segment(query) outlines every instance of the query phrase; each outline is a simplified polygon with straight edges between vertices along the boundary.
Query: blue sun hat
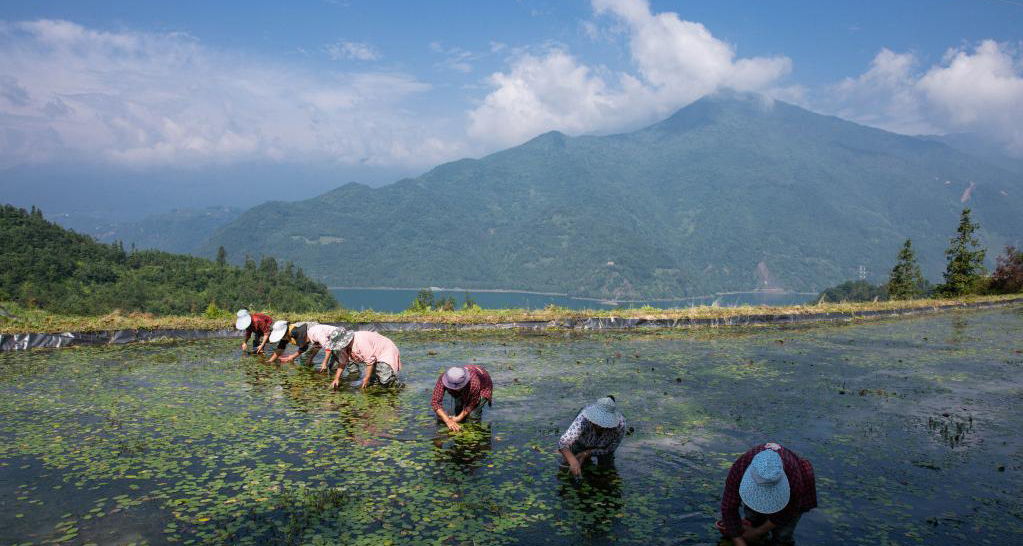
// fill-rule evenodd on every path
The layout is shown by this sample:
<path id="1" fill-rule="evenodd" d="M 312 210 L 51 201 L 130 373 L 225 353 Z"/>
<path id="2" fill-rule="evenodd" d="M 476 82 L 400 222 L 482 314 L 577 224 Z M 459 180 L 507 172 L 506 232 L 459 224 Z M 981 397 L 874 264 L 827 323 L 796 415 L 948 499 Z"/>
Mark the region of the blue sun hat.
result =
<path id="1" fill-rule="evenodd" d="M 739 488 L 740 497 L 745 505 L 753 510 L 762 514 L 771 514 L 781 511 L 788 504 L 790 497 L 790 485 L 784 470 L 782 460 L 778 452 L 772 449 L 765 449 L 754 456 L 751 463 L 744 473 Z"/>
<path id="2" fill-rule="evenodd" d="M 237 330 L 244 330 L 248 328 L 252 321 L 251 317 L 249 313 L 246 309 L 240 309 L 236 315 L 237 317 L 235 326 Z"/>
<path id="3" fill-rule="evenodd" d="M 582 410 L 582 414 L 587 420 L 596 425 L 603 428 L 613 428 L 618 427 L 622 419 L 622 414 L 617 410 L 615 400 L 612 396 L 607 396 L 599 399 L 594 403 L 587 406 Z"/>

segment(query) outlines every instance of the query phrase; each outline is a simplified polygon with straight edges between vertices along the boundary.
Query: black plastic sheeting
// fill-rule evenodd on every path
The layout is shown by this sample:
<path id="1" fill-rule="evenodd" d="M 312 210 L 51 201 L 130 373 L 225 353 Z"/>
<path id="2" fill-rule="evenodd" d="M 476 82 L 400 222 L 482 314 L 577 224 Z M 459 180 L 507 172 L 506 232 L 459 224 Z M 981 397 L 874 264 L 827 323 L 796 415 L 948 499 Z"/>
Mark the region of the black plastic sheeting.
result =
<path id="1" fill-rule="evenodd" d="M 1023 297 L 1010 300 L 968 303 L 926 307 L 855 312 L 830 312 L 799 314 L 760 314 L 713 318 L 645 319 L 641 318 L 606 318 L 560 319 L 549 321 L 525 321 L 487 324 L 459 324 L 422 322 L 331 323 L 349 329 L 378 331 L 481 330 L 545 330 L 550 329 L 597 330 L 660 329 L 702 327 L 776 325 L 840 321 L 868 318 L 877 318 L 923 314 L 956 309 L 982 309 L 1004 307 L 1023 303 Z M 0 352 L 36 348 L 58 348 L 84 344 L 117 344 L 158 339 L 177 339 L 186 340 L 241 337 L 242 333 L 234 329 L 207 330 L 195 329 L 142 329 L 81 333 L 39 334 L 0 334 Z"/>

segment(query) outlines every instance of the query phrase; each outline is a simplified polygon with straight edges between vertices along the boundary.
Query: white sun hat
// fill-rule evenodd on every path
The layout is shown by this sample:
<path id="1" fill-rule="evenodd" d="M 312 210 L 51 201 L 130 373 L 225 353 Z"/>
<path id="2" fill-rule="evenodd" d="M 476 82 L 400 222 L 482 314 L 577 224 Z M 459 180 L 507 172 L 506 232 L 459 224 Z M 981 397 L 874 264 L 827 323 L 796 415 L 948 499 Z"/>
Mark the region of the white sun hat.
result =
<path id="1" fill-rule="evenodd" d="M 248 328 L 252 321 L 252 319 L 247 309 L 240 309 L 237 313 L 237 319 L 235 325 L 237 330 L 244 330 Z"/>
<path id="2" fill-rule="evenodd" d="M 268 343 L 277 343 L 287 334 L 289 322 L 284 320 L 280 320 L 273 323 L 271 332 L 268 339 Z"/>

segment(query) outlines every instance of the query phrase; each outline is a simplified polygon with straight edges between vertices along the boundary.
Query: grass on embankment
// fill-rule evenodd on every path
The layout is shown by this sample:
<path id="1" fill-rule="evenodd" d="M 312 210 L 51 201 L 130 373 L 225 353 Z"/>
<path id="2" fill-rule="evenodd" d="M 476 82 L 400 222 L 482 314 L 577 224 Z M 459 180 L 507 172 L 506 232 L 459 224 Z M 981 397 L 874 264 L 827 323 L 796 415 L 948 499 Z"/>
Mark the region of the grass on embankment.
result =
<path id="1" fill-rule="evenodd" d="M 475 309 L 448 311 L 386 313 L 371 311 L 340 310 L 317 313 L 276 313 L 272 310 L 258 310 L 269 313 L 275 320 L 308 320 L 326 323 L 407 322 L 450 324 L 484 324 L 603 317 L 657 319 L 704 319 L 766 314 L 779 315 L 799 315 L 828 312 L 847 313 L 851 314 L 881 310 L 925 308 L 968 303 L 1005 301 L 1022 297 L 1017 295 L 975 296 L 953 299 L 932 299 L 850 303 L 827 303 L 777 307 L 767 306 L 715 307 L 708 306 L 674 309 L 660 309 L 649 307 L 626 309 L 573 310 L 555 307 L 534 310 L 514 309 Z M 13 303 L 0 303 L 0 333 L 47 333 L 166 328 L 175 329 L 217 329 L 233 327 L 234 314 L 226 312 L 216 317 L 199 315 L 183 316 L 157 316 L 141 313 L 124 314 L 116 312 L 101 316 L 75 316 L 57 315 L 34 309 L 25 309 Z"/>

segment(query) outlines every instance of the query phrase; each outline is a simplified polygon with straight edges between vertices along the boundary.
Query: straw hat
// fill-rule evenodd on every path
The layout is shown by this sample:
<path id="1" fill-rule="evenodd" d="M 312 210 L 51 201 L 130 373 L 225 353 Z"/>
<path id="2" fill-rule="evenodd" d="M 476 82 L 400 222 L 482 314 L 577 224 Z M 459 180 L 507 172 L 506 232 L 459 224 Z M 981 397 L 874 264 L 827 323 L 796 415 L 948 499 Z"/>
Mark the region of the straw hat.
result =
<path id="1" fill-rule="evenodd" d="M 442 377 L 442 382 L 447 389 L 455 391 L 461 390 L 463 388 L 469 383 L 469 375 L 464 367 L 450 367 Z"/>
<path id="2" fill-rule="evenodd" d="M 268 342 L 273 343 L 279 342 L 288 332 L 288 321 L 280 320 L 273 323 L 270 335 L 269 334 Z"/>
<path id="3" fill-rule="evenodd" d="M 244 330 L 248 328 L 252 321 L 251 317 L 249 313 L 246 309 L 240 309 L 237 313 L 237 317 L 235 325 L 237 330 Z"/>
<path id="4" fill-rule="evenodd" d="M 790 485 L 785 473 L 782 460 L 778 452 L 772 449 L 766 449 L 755 455 L 745 472 L 740 483 L 739 490 L 740 497 L 747 506 L 757 512 L 764 514 L 771 514 L 781 511 L 788 504 L 790 497 Z"/>
<path id="5" fill-rule="evenodd" d="M 586 406 L 582 411 L 582 414 L 587 420 L 596 425 L 603 428 L 614 428 L 619 426 L 623 417 L 616 407 L 616 403 L 613 397 L 609 396 L 598 399 L 595 403 Z"/>

